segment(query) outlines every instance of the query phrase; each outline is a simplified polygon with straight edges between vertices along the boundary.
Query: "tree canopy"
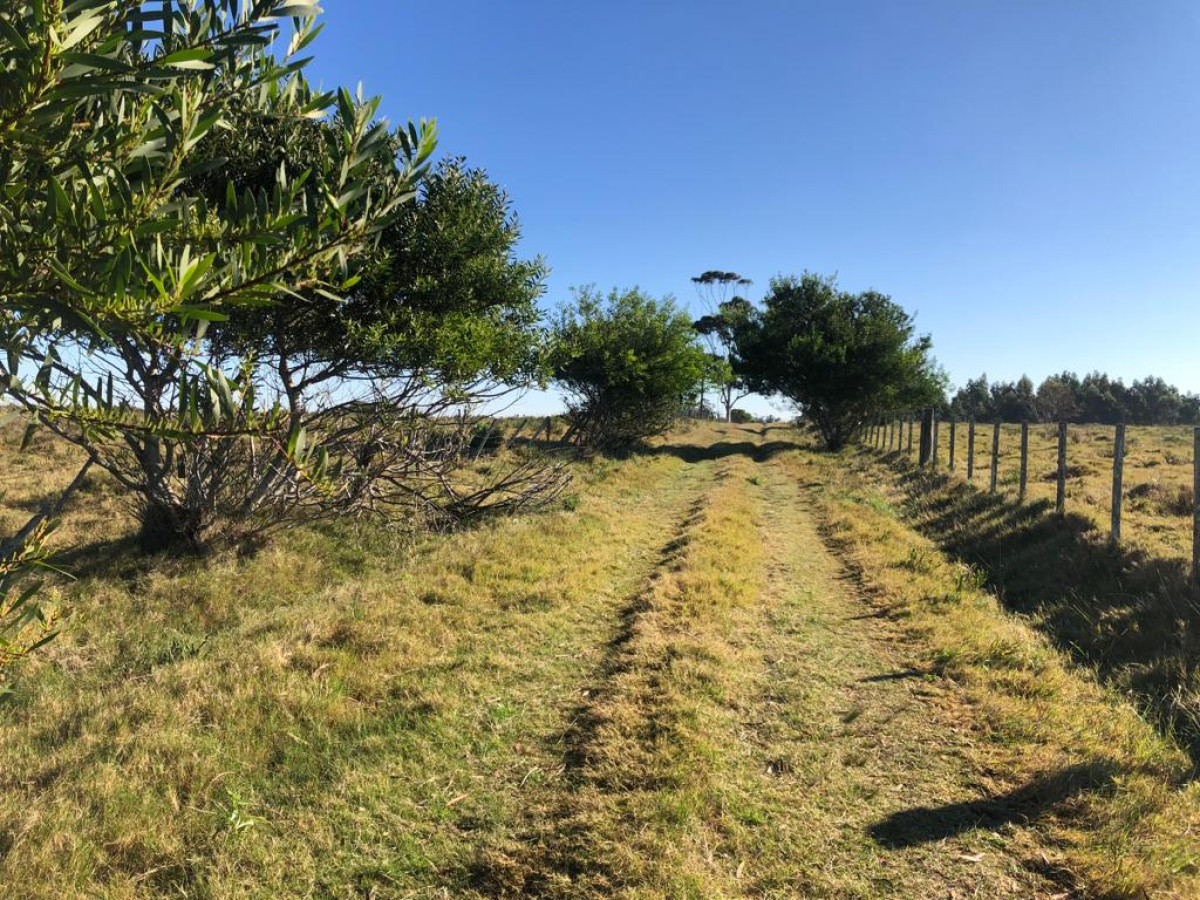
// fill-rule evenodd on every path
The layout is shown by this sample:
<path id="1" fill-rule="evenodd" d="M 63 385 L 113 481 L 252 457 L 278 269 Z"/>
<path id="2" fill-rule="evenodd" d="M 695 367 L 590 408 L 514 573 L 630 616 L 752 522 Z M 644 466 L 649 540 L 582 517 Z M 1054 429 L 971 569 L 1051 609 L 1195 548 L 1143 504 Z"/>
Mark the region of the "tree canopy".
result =
<path id="1" fill-rule="evenodd" d="M 876 291 L 853 293 L 840 290 L 833 279 L 806 272 L 800 277 L 784 276 L 773 278 L 762 308 L 747 316 L 735 333 L 735 366 L 750 388 L 760 393 L 781 395 L 795 403 L 821 434 L 828 447 L 836 449 L 851 439 L 871 414 L 879 410 L 936 403 L 944 399 L 944 377 L 931 356 L 931 339 L 916 335 L 913 317 L 888 297 Z"/>
<path id="2" fill-rule="evenodd" d="M 195 498 L 227 494 L 227 511 L 252 508 L 264 495 L 254 479 L 222 485 L 234 456 L 264 460 L 285 478 L 292 497 L 328 495 L 323 478 L 335 469 L 294 419 L 266 397 L 257 357 L 230 357 L 211 339 L 210 326 L 245 321 L 283 298 L 347 295 L 358 281 L 360 262 L 411 196 L 435 144 L 434 127 L 422 123 L 392 134 L 376 118 L 377 102 L 342 91 L 315 92 L 303 78 L 303 53 L 318 33 L 315 4 L 254 0 L 173 0 L 152 6 L 132 0 L 86 0 L 76 3 L 19 4 L 4 11 L 0 47 L 8 64 L 0 90 L 0 146 L 6 201 L 0 213 L 0 331 L 5 389 L 38 423 L 77 444 L 139 499 L 144 531 L 195 542 L 214 521 L 214 502 L 198 506 Z M 200 189 L 230 162 L 211 135 L 231 130 L 259 148 L 280 122 L 307 141 L 304 171 L 289 170 L 279 146 L 263 158 L 282 162 L 270 175 L 239 186 L 232 171 L 220 191 Z M 294 25 L 281 59 L 270 52 L 287 21 Z"/>

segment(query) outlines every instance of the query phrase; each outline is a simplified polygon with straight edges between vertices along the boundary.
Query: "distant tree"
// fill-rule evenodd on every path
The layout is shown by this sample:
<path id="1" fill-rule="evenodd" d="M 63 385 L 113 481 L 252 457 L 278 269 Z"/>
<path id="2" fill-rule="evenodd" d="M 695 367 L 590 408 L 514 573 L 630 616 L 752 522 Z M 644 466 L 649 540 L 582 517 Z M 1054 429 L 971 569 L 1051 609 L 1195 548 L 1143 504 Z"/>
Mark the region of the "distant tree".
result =
<path id="1" fill-rule="evenodd" d="M 1031 383 L 1025 376 L 1016 382 L 997 382 L 989 386 L 986 376 L 968 381 L 955 395 L 950 408 L 959 416 L 974 415 L 978 419 L 995 418 L 1010 421 L 1066 422 L 1112 424 L 1119 422 L 1150 425 L 1192 424 L 1200 421 L 1200 397 L 1184 393 L 1160 378 L 1151 376 L 1128 385 L 1103 373 L 1094 372 L 1080 378 L 1071 371 L 1048 376 L 1034 392 Z"/>
<path id="2" fill-rule="evenodd" d="M 1033 382 L 1024 375 L 1014 383 L 998 382 L 992 385 L 992 412 L 994 416 L 1004 421 L 1016 422 L 1037 420 L 1038 414 Z"/>
<path id="3" fill-rule="evenodd" d="M 951 412 L 956 416 L 963 419 L 974 418 L 980 420 L 985 420 L 993 417 L 992 395 L 987 375 L 983 374 L 978 378 L 968 380 L 965 385 L 956 392 L 950 404 Z"/>
<path id="4" fill-rule="evenodd" d="M 1148 377 L 1130 384 L 1127 394 L 1128 410 L 1128 421 L 1137 424 L 1149 424 L 1172 425 L 1180 421 L 1183 404 L 1183 398 L 1178 390 L 1159 377 Z"/>
<path id="5" fill-rule="evenodd" d="M 611 291 L 606 297 L 591 288 L 576 291 L 574 302 L 562 308 L 552 330 L 551 365 L 554 379 L 568 396 L 569 437 L 590 448 L 621 451 L 669 429 L 681 412 L 681 399 L 693 393 L 708 369 L 707 354 L 699 345 L 689 317 L 669 298 L 658 301 L 637 290 Z"/>
<path id="6" fill-rule="evenodd" d="M 1125 421 L 1128 414 L 1127 391 L 1120 379 L 1112 380 L 1104 373 L 1094 372 L 1082 377 L 1079 390 L 1080 420 L 1091 423 L 1112 424 Z"/>
<path id="7" fill-rule="evenodd" d="M 708 382 L 718 391 L 726 422 L 730 420 L 733 406 L 750 393 L 739 375 L 731 357 L 734 347 L 733 336 L 738 323 L 752 312 L 752 305 L 742 297 L 730 295 L 733 291 L 749 286 L 753 282 L 734 272 L 710 270 L 691 278 L 706 309 L 706 314 L 695 322 L 695 329 L 706 339 L 713 354 L 726 361 L 728 365 L 717 371 L 715 380 Z"/>
<path id="8" fill-rule="evenodd" d="M 1200 396 L 1190 393 L 1181 394 L 1180 413 L 1180 424 L 1193 425 L 1200 425 Z"/>
<path id="9" fill-rule="evenodd" d="M 736 424 L 747 424 L 755 421 L 755 417 L 749 412 L 743 409 L 737 408 L 731 411 L 730 421 Z"/>
<path id="10" fill-rule="evenodd" d="M 1073 421 L 1079 412 L 1079 379 L 1074 373 L 1064 372 L 1046 378 L 1037 389 L 1037 406 L 1041 420 L 1049 422 Z"/>
<path id="11" fill-rule="evenodd" d="M 916 335 L 912 316 L 884 294 L 872 291 L 854 294 L 839 290 L 833 279 L 806 272 L 802 277 L 788 276 L 773 278 L 763 308 L 746 319 L 736 332 L 736 360 L 746 383 L 757 392 L 782 395 L 798 405 L 804 417 L 816 427 L 828 448 L 838 449 L 856 435 L 869 416 L 881 410 L 943 403 L 946 379 L 931 356 L 931 338 Z"/>

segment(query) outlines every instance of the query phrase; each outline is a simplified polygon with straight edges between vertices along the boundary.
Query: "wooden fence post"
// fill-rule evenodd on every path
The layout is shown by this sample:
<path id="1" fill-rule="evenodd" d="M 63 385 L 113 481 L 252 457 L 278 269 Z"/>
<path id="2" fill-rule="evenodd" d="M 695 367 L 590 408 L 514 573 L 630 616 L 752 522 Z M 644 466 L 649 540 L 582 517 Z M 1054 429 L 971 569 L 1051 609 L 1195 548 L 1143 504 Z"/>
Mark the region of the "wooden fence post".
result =
<path id="1" fill-rule="evenodd" d="M 474 457 L 474 461 L 478 461 L 486 449 L 489 441 L 496 425 L 496 421 L 494 418 L 489 420 L 489 426 L 484 433 Z"/>
<path id="2" fill-rule="evenodd" d="M 1059 515 L 1065 514 L 1065 498 L 1067 471 L 1067 422 L 1059 422 L 1058 429 L 1058 457 L 1056 501 L 1056 510 Z"/>
<path id="3" fill-rule="evenodd" d="M 956 430 L 956 418 L 951 415 L 950 422 L 949 453 L 949 458 L 948 467 L 951 472 L 955 470 Z"/>
<path id="4" fill-rule="evenodd" d="M 991 459 L 990 488 L 990 493 L 995 493 L 997 489 L 998 473 L 998 463 L 1000 439 L 1000 433 L 1001 423 L 997 420 L 993 426 L 992 454 Z"/>
<path id="5" fill-rule="evenodd" d="M 1192 582 L 1200 582 L 1200 426 L 1194 429 L 1193 467 L 1194 471 L 1193 484 L 1193 537 L 1192 560 Z"/>
<path id="6" fill-rule="evenodd" d="M 919 449 L 918 464 L 923 467 L 929 463 L 932 449 L 932 441 L 934 422 L 932 409 L 926 409 L 922 414 L 919 441 Z"/>
<path id="7" fill-rule="evenodd" d="M 1113 460 L 1112 505 L 1110 539 L 1114 545 L 1119 543 L 1121 534 L 1121 520 L 1123 469 L 1123 463 L 1125 447 L 1125 424 L 1121 423 L 1116 426 L 1114 438 Z"/>
<path id="8" fill-rule="evenodd" d="M 939 451 L 939 418 L 936 410 L 931 410 L 932 427 L 931 444 L 931 469 L 936 471 L 938 465 Z"/>
<path id="9" fill-rule="evenodd" d="M 506 445 L 510 445 L 516 441 L 525 427 L 528 421 L 526 417 L 522 417 L 519 422 L 517 427 L 512 435 L 505 441 Z"/>
<path id="10" fill-rule="evenodd" d="M 1019 497 L 1023 501 L 1026 495 L 1028 475 L 1028 451 L 1029 423 L 1024 420 L 1021 424 L 1020 466 Z"/>
<path id="11" fill-rule="evenodd" d="M 967 452 L 966 475 L 968 481 L 973 480 L 974 466 L 975 430 L 975 420 L 973 416 L 969 418 L 968 427 L 968 443 Z"/>

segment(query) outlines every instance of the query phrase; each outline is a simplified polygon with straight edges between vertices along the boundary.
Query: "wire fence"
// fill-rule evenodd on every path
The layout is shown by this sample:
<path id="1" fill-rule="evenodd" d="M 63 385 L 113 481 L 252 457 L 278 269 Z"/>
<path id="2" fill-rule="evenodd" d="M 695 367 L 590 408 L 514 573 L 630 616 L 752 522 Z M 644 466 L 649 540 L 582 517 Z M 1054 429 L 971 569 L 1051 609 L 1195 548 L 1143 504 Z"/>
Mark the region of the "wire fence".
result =
<path id="1" fill-rule="evenodd" d="M 879 415 L 863 430 L 862 443 L 879 452 L 914 460 L 919 467 L 959 476 L 989 492 L 1015 494 L 1018 501 L 1051 501 L 1057 514 L 1064 515 L 1069 507 L 1107 525 L 1110 542 L 1120 544 L 1124 521 L 1132 512 L 1138 525 L 1150 533 L 1182 536 L 1189 530 L 1192 580 L 1200 581 L 1200 427 L 1097 425 L 986 422 L 942 420 L 931 410 Z"/>

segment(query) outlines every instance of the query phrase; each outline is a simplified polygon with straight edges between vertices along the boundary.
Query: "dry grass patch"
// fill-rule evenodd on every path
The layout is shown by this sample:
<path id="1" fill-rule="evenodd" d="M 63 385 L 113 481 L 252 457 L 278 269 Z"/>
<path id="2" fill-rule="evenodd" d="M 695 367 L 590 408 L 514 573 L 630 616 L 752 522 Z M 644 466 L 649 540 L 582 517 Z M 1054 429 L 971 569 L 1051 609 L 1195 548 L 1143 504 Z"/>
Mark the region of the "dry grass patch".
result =
<path id="1" fill-rule="evenodd" d="M 936 482 L 897 484 L 889 469 L 851 453 L 837 457 L 816 457 L 825 486 L 819 497 L 831 539 L 853 563 L 883 609 L 928 649 L 928 665 L 963 684 L 988 725 L 991 739 L 979 750 L 979 766 L 993 774 L 991 791 L 1061 847 L 1061 856 L 1047 856 L 1045 864 L 1072 872 L 1100 897 L 1191 897 L 1200 892 L 1200 787 L 1191 761 L 1171 739 L 1160 736 L 1126 699 L 1100 686 L 1088 671 L 1072 667 L 1026 619 L 1008 614 L 984 586 L 991 576 L 945 557 L 933 543 L 902 523 L 893 511 L 910 507 L 912 494 L 924 491 L 926 515 L 948 514 Z M 987 529 L 988 514 L 982 512 L 973 525 Z"/>
<path id="2" fill-rule="evenodd" d="M 741 619 L 752 615 L 762 587 L 762 549 L 755 532 L 756 499 L 744 489 L 750 461 L 740 458 L 721 463 L 712 486 L 682 518 L 651 577 L 621 610 L 605 653 L 562 740 L 565 749 L 558 801 L 534 812 L 530 830 L 505 851 L 482 853 L 477 868 L 481 892 L 493 896 L 601 897 L 712 897 L 736 894 L 737 861 L 730 858 L 726 834 L 739 813 L 728 805 L 725 787 L 737 725 L 735 710 L 746 700 L 754 652 L 731 641 Z"/>
<path id="3" fill-rule="evenodd" d="M 70 614 L 64 634 L 19 673 L 15 693 L 0 706 L 0 893 L 11 898 L 152 897 L 410 896 L 415 892 L 468 891 L 471 861 L 481 847 L 503 843 L 528 798 L 553 769 L 561 733 L 586 662 L 607 631 L 610 611 L 654 566 L 663 531 L 700 491 L 699 475 L 673 456 L 632 465 L 596 464 L 580 468 L 578 508 L 493 522 L 460 534 L 411 539 L 351 528 L 300 529 L 252 556 L 183 561 L 142 560 L 118 553 L 74 559 L 80 581 L 60 588 Z M 71 509 L 63 534 L 81 534 L 94 511 Z"/>

